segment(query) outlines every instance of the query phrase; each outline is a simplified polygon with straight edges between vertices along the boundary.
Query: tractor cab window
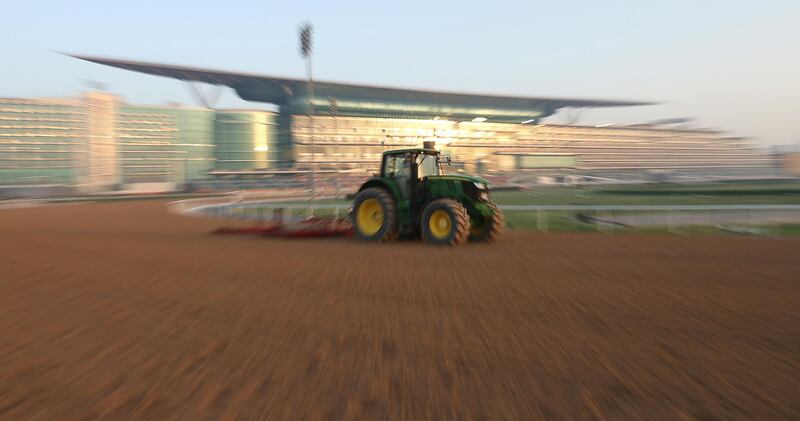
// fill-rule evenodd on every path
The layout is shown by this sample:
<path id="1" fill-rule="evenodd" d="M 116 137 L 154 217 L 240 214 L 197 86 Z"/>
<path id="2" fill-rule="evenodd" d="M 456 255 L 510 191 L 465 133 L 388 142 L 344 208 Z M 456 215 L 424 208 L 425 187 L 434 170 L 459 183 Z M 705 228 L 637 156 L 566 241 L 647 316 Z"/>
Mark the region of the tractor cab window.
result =
<path id="1" fill-rule="evenodd" d="M 400 155 L 390 155 L 385 157 L 384 174 L 385 177 L 395 179 L 402 192 L 405 197 L 408 197 L 409 191 L 409 183 L 411 179 L 411 172 L 413 161 L 412 154 L 402 154 Z"/>
<path id="2" fill-rule="evenodd" d="M 384 176 L 390 178 L 396 178 L 401 177 L 410 178 L 411 174 L 411 154 L 404 154 L 402 155 L 391 155 L 386 157 Z"/>
<path id="3" fill-rule="evenodd" d="M 437 158 L 435 155 L 421 154 L 416 157 L 416 162 L 418 166 L 418 178 L 422 179 L 423 177 L 439 175 L 439 163 Z"/>

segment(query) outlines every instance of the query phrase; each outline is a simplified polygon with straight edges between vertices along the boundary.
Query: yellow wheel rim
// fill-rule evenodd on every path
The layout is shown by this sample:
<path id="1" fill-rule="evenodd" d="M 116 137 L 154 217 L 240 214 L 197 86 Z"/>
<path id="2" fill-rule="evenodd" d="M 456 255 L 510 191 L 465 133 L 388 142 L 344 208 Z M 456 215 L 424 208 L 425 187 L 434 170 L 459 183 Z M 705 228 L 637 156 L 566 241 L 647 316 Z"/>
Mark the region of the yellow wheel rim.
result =
<path id="1" fill-rule="evenodd" d="M 384 219 L 384 214 L 382 205 L 379 200 L 372 198 L 368 198 L 359 205 L 356 216 L 356 224 L 359 231 L 364 235 L 371 236 L 377 233 L 382 227 Z"/>
<path id="2" fill-rule="evenodd" d="M 431 213 L 428 224 L 431 234 L 437 239 L 445 239 L 450 235 L 452 228 L 452 221 L 450 215 L 445 210 L 439 209 Z"/>

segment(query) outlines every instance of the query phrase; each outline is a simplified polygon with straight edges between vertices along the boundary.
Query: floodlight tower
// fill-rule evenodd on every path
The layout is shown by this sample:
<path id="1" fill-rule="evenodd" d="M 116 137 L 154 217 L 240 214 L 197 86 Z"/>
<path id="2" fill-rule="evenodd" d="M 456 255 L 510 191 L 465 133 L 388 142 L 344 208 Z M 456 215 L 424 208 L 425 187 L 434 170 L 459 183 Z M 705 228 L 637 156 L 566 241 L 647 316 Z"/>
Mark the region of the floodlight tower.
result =
<path id="1" fill-rule="evenodd" d="M 312 211 L 316 202 L 316 176 L 315 153 L 314 125 L 313 118 L 314 111 L 313 104 L 314 90 L 312 68 L 312 36 L 313 26 L 308 22 L 301 25 L 299 32 L 300 50 L 300 54 L 305 61 L 308 80 L 308 114 L 310 134 L 311 166 L 311 181 Z"/>

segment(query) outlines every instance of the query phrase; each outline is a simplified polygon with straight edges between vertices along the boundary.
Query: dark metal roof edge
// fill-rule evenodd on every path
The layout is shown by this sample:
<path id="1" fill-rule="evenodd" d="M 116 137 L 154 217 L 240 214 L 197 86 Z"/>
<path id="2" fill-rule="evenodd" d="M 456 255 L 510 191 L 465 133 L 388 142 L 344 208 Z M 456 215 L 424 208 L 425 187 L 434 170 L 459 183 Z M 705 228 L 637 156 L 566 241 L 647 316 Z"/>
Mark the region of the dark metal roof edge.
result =
<path id="1" fill-rule="evenodd" d="M 247 73 L 185 66 L 99 57 L 66 53 L 61 53 L 70 57 L 99 64 L 131 70 L 130 67 L 151 67 L 151 72 L 136 71 L 144 73 L 169 77 L 181 80 L 195 80 L 202 81 L 218 76 L 233 78 L 253 78 L 281 83 L 306 83 L 303 79 L 290 78 L 251 73 Z M 571 106 L 578 107 L 645 106 L 658 104 L 658 102 L 617 100 L 600 100 L 573 98 L 532 97 L 462 92 L 438 91 L 397 87 L 352 84 L 332 81 L 315 80 L 315 84 L 324 84 L 346 88 L 356 88 L 393 91 L 402 91 L 421 94 L 479 98 L 484 98 L 496 100 L 519 100 L 558 103 L 558 108 Z M 187 72 L 182 77 L 168 76 L 160 72 L 165 70 L 180 72 Z M 200 79 L 189 77 L 189 73 L 203 73 L 207 74 L 206 78 Z M 227 83 L 216 81 L 220 84 L 231 86 Z"/>

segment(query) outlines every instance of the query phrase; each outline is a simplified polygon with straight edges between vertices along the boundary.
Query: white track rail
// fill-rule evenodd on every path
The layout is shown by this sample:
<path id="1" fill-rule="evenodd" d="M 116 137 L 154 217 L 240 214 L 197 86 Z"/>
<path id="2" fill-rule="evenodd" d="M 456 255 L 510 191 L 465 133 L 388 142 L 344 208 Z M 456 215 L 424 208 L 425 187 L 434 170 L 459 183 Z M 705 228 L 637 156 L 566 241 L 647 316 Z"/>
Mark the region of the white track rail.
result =
<path id="1" fill-rule="evenodd" d="M 549 220 L 555 217 L 568 218 L 596 226 L 600 231 L 612 231 L 621 227 L 667 226 L 671 231 L 674 227 L 693 225 L 739 224 L 748 226 L 779 223 L 800 223 L 800 205 L 784 204 L 766 204 L 762 205 L 505 205 L 500 208 L 507 213 L 535 213 L 536 229 L 548 232 Z M 334 218 L 343 218 L 350 212 L 351 204 L 329 204 L 295 203 L 299 201 L 310 202 L 307 196 L 265 198 L 257 200 L 238 200 L 229 198 L 195 199 L 184 200 L 171 203 L 170 208 L 174 211 L 188 215 L 259 222 L 279 220 L 285 222 L 314 216 Z M 331 196 L 318 199 L 333 199 L 337 197 Z"/>

